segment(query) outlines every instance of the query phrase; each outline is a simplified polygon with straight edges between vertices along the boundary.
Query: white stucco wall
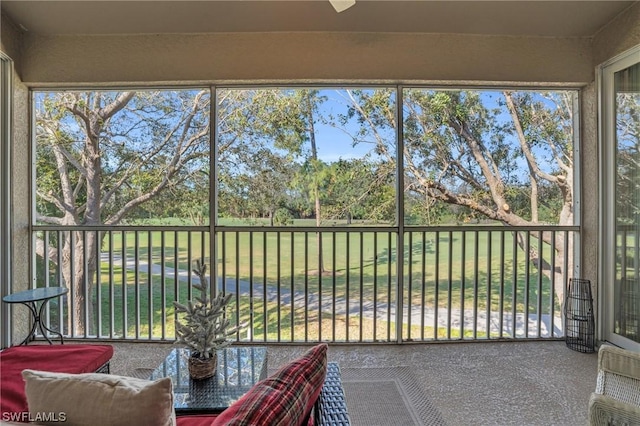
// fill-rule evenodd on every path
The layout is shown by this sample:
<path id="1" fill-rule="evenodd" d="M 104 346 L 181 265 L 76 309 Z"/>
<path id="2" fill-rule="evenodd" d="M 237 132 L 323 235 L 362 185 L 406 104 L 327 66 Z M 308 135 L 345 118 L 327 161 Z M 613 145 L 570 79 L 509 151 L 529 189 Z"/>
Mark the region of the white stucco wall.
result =
<path id="1" fill-rule="evenodd" d="M 19 76 L 21 73 L 21 67 L 23 34 L 20 31 L 11 20 L 6 17 L 6 15 L 0 14 L 0 50 L 8 56 L 14 61 L 14 66 L 17 73 Z"/>
<path id="2" fill-rule="evenodd" d="M 593 80 L 591 41 L 585 38 L 513 37 L 428 34 L 366 33 L 239 33 L 233 34 L 107 36 L 76 36 L 44 37 L 28 35 L 25 40 L 23 81 L 29 84 L 51 84 L 105 82 L 248 81 L 394 81 L 461 81 L 568 82 L 585 84 Z"/>
<path id="3" fill-rule="evenodd" d="M 31 237 L 29 232 L 30 204 L 30 135 L 28 118 L 29 114 L 28 89 L 19 79 L 16 73 L 14 80 L 13 119 L 12 180 L 12 231 L 13 235 L 12 288 L 13 292 L 30 288 L 30 241 Z M 12 327 L 13 342 L 19 342 L 27 335 L 29 322 L 31 317 L 27 307 L 20 305 L 12 305 L 14 312 Z"/>
<path id="4" fill-rule="evenodd" d="M 12 59 L 14 71 L 13 77 L 12 130 L 11 165 L 11 227 L 12 239 L 11 244 L 12 252 L 10 289 L 5 290 L 14 292 L 28 288 L 29 284 L 29 222 L 29 135 L 28 112 L 28 89 L 21 81 L 21 65 L 23 36 L 12 22 L 3 15 L 0 18 L 0 50 Z M 26 307 L 19 305 L 11 305 L 11 307 L 4 306 L 12 311 L 11 333 L 13 342 L 19 342 L 25 337 L 29 329 L 30 314 Z"/>
<path id="5" fill-rule="evenodd" d="M 631 48 L 640 44 L 640 3 L 636 3 L 634 6 L 620 14 L 617 18 L 604 27 L 594 38 L 593 43 L 593 65 L 594 67 Z"/>

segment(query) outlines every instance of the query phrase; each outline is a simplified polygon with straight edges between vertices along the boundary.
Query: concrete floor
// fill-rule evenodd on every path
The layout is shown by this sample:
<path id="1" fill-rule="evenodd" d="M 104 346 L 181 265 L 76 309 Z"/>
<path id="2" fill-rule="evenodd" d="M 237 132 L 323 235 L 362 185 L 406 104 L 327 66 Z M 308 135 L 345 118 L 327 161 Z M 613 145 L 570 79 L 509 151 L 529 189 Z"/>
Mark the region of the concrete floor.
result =
<path id="1" fill-rule="evenodd" d="M 387 345 L 330 345 L 329 360 L 338 362 L 342 368 L 381 367 L 411 367 L 427 395 L 449 425 L 586 425 L 588 399 L 596 384 L 597 355 L 580 353 L 568 349 L 563 341 L 531 341 L 527 342 L 455 343 Z M 169 344 L 143 343 L 114 343 L 115 353 L 111 363 L 112 373 L 129 375 L 137 368 L 151 368 L 161 362 L 173 346 Z M 270 371 L 305 352 L 309 346 L 268 345 L 268 365 Z"/>

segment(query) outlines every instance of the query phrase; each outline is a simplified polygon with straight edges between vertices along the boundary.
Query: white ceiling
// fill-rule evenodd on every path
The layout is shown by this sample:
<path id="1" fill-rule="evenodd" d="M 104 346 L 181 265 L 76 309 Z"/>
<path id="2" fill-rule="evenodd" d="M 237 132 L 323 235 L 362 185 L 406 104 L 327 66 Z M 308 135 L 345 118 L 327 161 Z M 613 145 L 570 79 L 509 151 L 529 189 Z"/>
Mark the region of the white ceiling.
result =
<path id="1" fill-rule="evenodd" d="M 418 32 L 435 33 L 484 34 L 525 36 L 579 37 L 592 36 L 609 21 L 632 5 L 634 1 L 447 1 L 357 0 L 356 5 L 338 15 L 327 0 L 285 1 L 251 0 L 221 1 L 203 0 L 138 1 L 126 0 L 113 1 L 1 0 L 0 5 L 3 13 L 28 32 L 43 35 L 76 34 L 125 34 L 300 31 Z"/>

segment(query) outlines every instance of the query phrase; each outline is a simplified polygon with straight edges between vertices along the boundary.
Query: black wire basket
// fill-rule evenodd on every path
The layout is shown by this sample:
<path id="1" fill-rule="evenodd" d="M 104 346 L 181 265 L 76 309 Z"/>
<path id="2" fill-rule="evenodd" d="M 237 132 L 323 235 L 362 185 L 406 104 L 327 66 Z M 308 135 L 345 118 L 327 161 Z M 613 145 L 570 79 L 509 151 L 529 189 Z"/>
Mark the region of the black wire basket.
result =
<path id="1" fill-rule="evenodd" d="M 593 303 L 590 280 L 573 278 L 575 279 L 570 279 L 564 306 L 565 334 L 565 339 L 567 347 L 578 352 L 589 353 L 595 352 L 595 323 L 593 311 Z"/>

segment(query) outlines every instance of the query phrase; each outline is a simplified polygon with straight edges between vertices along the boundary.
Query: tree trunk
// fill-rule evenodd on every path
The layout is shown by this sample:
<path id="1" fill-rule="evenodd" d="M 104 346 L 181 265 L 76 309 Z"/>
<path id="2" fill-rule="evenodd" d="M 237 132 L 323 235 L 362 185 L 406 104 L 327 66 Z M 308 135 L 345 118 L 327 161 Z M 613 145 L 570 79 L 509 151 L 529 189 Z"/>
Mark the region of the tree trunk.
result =
<path id="1" fill-rule="evenodd" d="M 95 283 L 95 276 L 99 260 L 96 255 L 97 246 L 99 238 L 98 232 L 86 232 L 86 246 L 82 232 L 67 232 L 62 249 L 62 274 L 65 286 L 69 288 L 71 300 L 70 313 L 68 320 L 69 332 L 71 336 L 83 336 L 91 331 L 90 325 L 86 323 L 86 319 L 92 320 L 92 288 Z M 90 311 L 85 311 L 87 306 Z"/>
<path id="2" fill-rule="evenodd" d="M 527 261 L 531 263 L 538 271 L 550 280 L 553 280 L 555 295 L 558 299 L 560 305 L 564 304 L 565 279 L 573 269 L 573 260 L 571 255 L 573 247 L 573 236 L 569 234 L 567 240 L 567 244 L 565 247 L 565 241 L 562 235 L 556 237 L 555 242 L 554 263 L 549 259 L 542 259 L 538 250 L 534 247 L 526 247 L 523 232 L 517 232 L 517 241 L 518 245 L 527 255 Z M 534 232 L 530 234 L 537 239 L 538 233 Z M 569 254 L 567 258 L 565 263 L 565 254 Z M 552 270 L 552 265 L 553 263 L 554 269 Z"/>
<path id="3" fill-rule="evenodd" d="M 315 136 L 315 132 L 312 106 L 310 96 L 307 96 L 307 108 L 310 140 L 312 160 L 315 168 L 318 160 L 317 148 Z M 321 206 L 318 180 L 314 172 L 313 183 L 313 190 L 315 202 L 315 208 L 316 226 L 321 227 Z M 321 239 L 321 234 L 316 232 L 319 270 L 318 273 L 320 277 L 325 270 L 323 261 L 323 257 Z"/>

